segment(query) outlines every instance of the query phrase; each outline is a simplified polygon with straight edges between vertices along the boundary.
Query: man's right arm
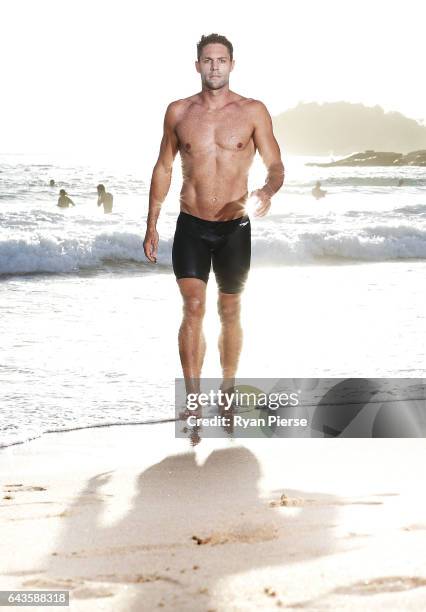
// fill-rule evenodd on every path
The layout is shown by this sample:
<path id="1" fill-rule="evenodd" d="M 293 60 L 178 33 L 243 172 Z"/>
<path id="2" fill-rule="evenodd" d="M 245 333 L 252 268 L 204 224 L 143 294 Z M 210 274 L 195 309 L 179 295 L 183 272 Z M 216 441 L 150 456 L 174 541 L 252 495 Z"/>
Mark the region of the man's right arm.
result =
<path id="1" fill-rule="evenodd" d="M 173 163 L 178 150 L 178 141 L 175 129 L 178 106 L 179 102 L 172 102 L 167 108 L 164 120 L 164 130 L 158 159 L 154 167 L 152 175 L 149 197 L 149 208 L 147 220 L 147 228 L 144 243 L 144 248 L 145 254 L 151 262 L 155 262 L 158 249 L 158 234 L 156 227 L 162 204 L 167 196 L 171 183 Z"/>

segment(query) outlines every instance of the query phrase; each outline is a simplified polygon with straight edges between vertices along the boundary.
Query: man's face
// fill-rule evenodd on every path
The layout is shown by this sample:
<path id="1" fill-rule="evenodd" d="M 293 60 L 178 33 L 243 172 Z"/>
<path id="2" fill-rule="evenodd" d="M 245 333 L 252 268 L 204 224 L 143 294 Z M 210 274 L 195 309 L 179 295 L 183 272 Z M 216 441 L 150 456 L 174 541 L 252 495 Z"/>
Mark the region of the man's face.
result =
<path id="1" fill-rule="evenodd" d="M 229 52 L 225 45 L 218 43 L 212 43 L 203 47 L 201 54 L 200 60 L 195 63 L 197 71 L 201 76 L 202 84 L 209 89 L 214 90 L 220 89 L 229 83 L 229 75 L 234 66 L 234 59 L 231 63 Z"/>

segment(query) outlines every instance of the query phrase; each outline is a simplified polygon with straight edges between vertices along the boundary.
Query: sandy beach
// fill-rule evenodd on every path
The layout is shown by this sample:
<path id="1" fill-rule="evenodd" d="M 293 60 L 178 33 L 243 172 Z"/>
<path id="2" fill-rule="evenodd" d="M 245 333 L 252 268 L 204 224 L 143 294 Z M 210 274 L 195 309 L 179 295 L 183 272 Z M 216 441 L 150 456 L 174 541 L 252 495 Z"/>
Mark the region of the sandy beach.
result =
<path id="1" fill-rule="evenodd" d="M 173 424 L 117 426 L 50 434 L 25 444 L 12 446 L 2 451 L 1 549 L 0 589 L 69 589 L 71 611 L 107 610 L 128 612 L 154 609 L 204 611 L 303 609 L 423 610 L 426 595 L 424 493 L 421 477 L 426 451 L 423 439 L 345 439 L 205 440 L 193 449 L 187 440 L 175 440 Z"/>

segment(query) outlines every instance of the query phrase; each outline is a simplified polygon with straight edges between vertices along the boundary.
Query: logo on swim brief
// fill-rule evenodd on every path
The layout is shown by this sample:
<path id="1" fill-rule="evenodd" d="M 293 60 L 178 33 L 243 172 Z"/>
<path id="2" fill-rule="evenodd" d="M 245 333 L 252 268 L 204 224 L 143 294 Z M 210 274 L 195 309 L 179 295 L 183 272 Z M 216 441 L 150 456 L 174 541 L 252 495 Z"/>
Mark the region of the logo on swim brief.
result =
<path id="1" fill-rule="evenodd" d="M 247 222 L 240 223 L 239 226 L 241 227 L 247 225 L 249 221 L 245 221 Z"/>

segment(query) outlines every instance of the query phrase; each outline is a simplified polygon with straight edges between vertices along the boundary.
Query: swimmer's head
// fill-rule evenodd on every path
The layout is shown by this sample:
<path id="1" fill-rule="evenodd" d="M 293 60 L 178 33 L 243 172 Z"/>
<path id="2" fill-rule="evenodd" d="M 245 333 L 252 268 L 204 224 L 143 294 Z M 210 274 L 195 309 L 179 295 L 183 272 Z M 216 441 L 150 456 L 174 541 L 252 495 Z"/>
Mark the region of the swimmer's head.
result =
<path id="1" fill-rule="evenodd" d="M 197 72 L 201 75 L 202 84 L 204 88 L 212 90 L 218 90 L 229 84 L 229 73 L 234 69 L 233 50 L 232 43 L 224 36 L 217 34 L 211 34 L 207 36 L 203 35 L 197 45 L 197 60 L 195 64 Z"/>
<path id="2" fill-rule="evenodd" d="M 66 195 L 66 191 L 64 189 L 60 189 L 60 195 Z"/>

